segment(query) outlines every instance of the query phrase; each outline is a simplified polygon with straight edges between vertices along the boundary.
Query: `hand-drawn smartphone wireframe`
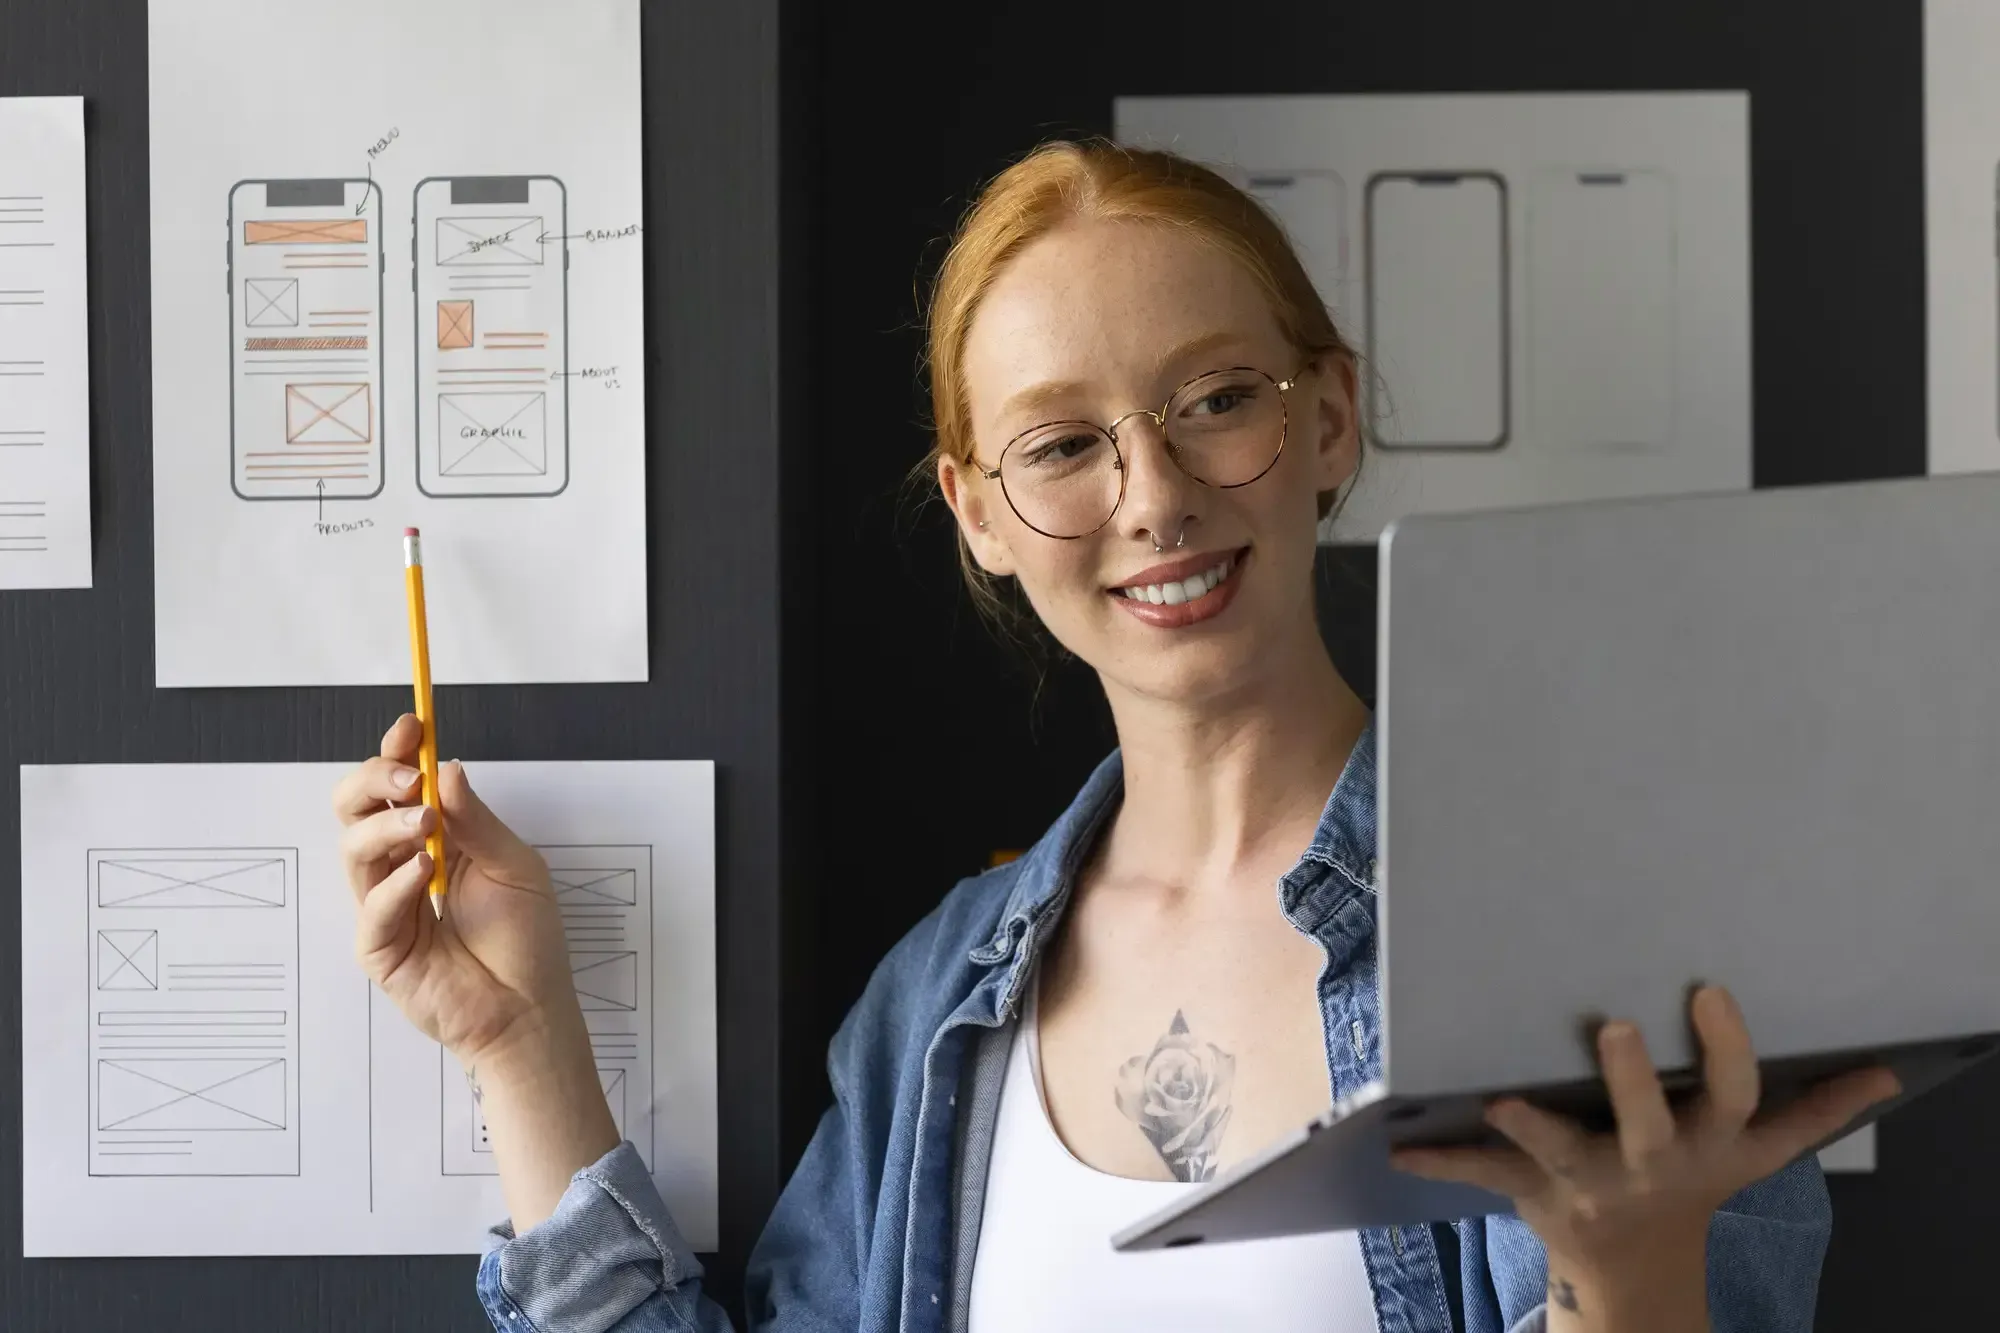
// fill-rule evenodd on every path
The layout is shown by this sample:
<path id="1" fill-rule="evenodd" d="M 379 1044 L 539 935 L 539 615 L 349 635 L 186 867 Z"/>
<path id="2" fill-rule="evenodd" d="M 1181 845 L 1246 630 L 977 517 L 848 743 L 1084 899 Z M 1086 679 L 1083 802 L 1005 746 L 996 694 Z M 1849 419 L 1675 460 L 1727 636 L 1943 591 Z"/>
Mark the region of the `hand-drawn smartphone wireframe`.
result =
<path id="1" fill-rule="evenodd" d="M 292 179 L 239 181 L 229 194 L 228 286 L 230 318 L 232 488 L 246 500 L 368 499 L 380 494 L 384 484 L 382 195 L 367 179 Z"/>
<path id="2" fill-rule="evenodd" d="M 1339 285 L 1345 280 L 1348 262 L 1347 199 L 1345 182 L 1337 172 L 1318 169 L 1253 171 L 1244 177 L 1243 187 L 1278 219 L 1323 299 L 1331 302 Z"/>
<path id="3" fill-rule="evenodd" d="M 1501 175 L 1489 170 L 1384 172 L 1371 175 L 1365 187 L 1364 228 L 1367 345 L 1371 362 L 1366 416 L 1372 441 L 1384 448 L 1490 450 L 1506 445 L 1511 425 L 1509 189 Z"/>
<path id="4" fill-rule="evenodd" d="M 301 1172 L 300 1125 L 301 986 L 297 848 L 96 848 L 88 852 L 87 932 L 90 951 L 88 1049 L 88 1171 L 91 1176 L 296 1176 Z"/>
<path id="5" fill-rule="evenodd" d="M 1676 254 L 1672 181 L 1656 170 L 1553 170 L 1538 173 L 1531 186 L 1528 214 L 1528 342 L 1529 428 L 1536 439 L 1562 445 L 1625 447 L 1665 445 L 1671 441 L 1675 370 Z"/>
<path id="6" fill-rule="evenodd" d="M 413 249 L 417 404 L 417 485 L 432 497 L 554 496 L 564 490 L 569 477 L 566 198 L 565 185 L 553 176 L 426 178 L 415 189 Z"/>
<path id="7" fill-rule="evenodd" d="M 654 1162 L 653 886 L 651 845 L 538 845 L 547 866 L 568 946 L 573 984 L 582 1010 L 601 1087 L 620 1137 L 631 1142 L 649 1168 Z M 444 1176 L 498 1174 L 483 1113 L 454 1057 L 441 1051 L 440 1172 Z"/>

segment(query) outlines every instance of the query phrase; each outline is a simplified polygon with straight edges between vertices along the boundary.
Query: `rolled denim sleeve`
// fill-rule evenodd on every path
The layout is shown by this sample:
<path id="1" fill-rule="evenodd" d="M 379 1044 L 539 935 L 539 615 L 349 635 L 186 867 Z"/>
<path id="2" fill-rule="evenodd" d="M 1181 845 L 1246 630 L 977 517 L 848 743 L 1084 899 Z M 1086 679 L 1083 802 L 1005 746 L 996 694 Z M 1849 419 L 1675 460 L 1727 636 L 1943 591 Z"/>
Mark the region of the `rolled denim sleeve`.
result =
<path id="1" fill-rule="evenodd" d="M 726 1313 L 701 1293 L 702 1269 L 669 1214 L 636 1150 L 627 1141 L 575 1175 L 551 1217 L 521 1236 L 506 1222 L 490 1229 L 477 1278 L 478 1296 L 493 1327 L 503 1333 L 653 1333 L 657 1330 L 722 1333 L 731 1327 Z"/>

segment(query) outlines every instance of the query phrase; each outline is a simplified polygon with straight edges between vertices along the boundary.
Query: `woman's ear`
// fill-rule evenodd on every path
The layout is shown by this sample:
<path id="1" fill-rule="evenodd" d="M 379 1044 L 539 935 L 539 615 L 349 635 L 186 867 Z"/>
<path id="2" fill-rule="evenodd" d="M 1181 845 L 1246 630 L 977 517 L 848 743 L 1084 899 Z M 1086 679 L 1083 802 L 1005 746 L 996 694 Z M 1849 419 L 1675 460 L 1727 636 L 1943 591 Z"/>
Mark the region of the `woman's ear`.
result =
<path id="1" fill-rule="evenodd" d="M 979 567 L 992 576 L 1007 576 L 1014 572 L 1011 551 L 996 525 L 993 505 L 995 482 L 990 482 L 976 472 L 976 466 L 947 456 L 941 456 L 937 464 L 939 489 L 957 521 L 963 538 Z"/>
<path id="2" fill-rule="evenodd" d="M 1314 395 L 1314 489 L 1322 494 L 1338 490 L 1354 476 L 1360 461 L 1358 371 L 1354 356 L 1344 350 L 1320 353 L 1312 376 L 1319 389 Z"/>

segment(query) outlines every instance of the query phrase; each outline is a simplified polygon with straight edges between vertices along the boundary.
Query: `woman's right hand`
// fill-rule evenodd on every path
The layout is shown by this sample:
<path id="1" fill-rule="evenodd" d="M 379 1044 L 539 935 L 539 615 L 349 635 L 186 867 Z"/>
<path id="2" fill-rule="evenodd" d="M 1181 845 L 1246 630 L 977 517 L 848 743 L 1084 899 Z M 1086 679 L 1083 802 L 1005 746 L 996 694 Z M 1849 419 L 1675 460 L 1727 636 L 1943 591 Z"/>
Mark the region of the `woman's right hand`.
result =
<path id="1" fill-rule="evenodd" d="M 385 733 L 380 754 L 351 771 L 336 788 L 332 801 L 343 825 L 342 860 L 358 903 L 357 956 L 364 970 L 415 1026 L 451 1050 L 469 1069 L 527 1032 L 573 1031 L 582 1027 L 560 918 L 544 861 L 475 796 L 459 763 L 441 765 L 439 787 L 444 816 L 448 890 L 440 920 L 426 897 L 432 865 L 422 843 L 439 816 L 423 804 L 416 766 L 422 723 L 406 713 Z"/>

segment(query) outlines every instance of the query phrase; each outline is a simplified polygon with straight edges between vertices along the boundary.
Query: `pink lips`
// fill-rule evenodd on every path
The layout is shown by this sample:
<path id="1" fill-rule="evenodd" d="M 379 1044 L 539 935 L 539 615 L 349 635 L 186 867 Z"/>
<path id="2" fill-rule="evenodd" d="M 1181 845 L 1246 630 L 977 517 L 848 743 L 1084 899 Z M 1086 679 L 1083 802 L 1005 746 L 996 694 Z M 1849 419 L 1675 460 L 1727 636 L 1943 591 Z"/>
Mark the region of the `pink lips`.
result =
<path id="1" fill-rule="evenodd" d="M 1208 553 L 1156 566 L 1108 590 L 1108 595 L 1126 612 L 1147 625 L 1165 629 L 1184 628 L 1213 618 L 1223 612 L 1233 600 L 1244 566 L 1250 555 L 1249 548 L 1243 548 L 1232 557 L 1225 553 Z M 1213 567 L 1225 559 L 1231 559 L 1230 571 L 1221 583 L 1199 598 L 1177 604 L 1159 604 L 1135 599 L 1122 590 L 1129 587 L 1182 580 Z"/>

